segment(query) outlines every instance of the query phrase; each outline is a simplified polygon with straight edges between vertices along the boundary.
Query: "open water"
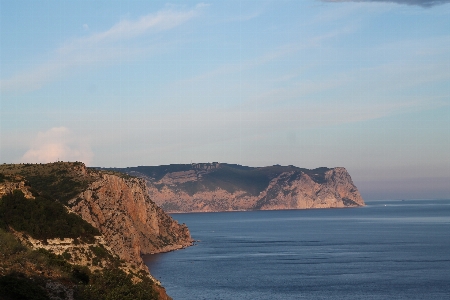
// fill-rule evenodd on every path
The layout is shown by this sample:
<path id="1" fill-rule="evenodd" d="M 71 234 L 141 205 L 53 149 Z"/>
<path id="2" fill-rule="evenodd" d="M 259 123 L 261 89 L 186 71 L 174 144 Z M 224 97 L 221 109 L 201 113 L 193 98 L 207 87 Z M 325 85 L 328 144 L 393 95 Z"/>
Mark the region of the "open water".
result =
<path id="1" fill-rule="evenodd" d="M 367 206 L 362 208 L 210 213 L 176 214 L 171 215 L 181 223 L 187 224 L 194 239 L 199 240 L 195 246 L 182 250 L 168 253 L 146 256 L 145 261 L 152 274 L 161 281 L 168 294 L 175 299 L 432 299 L 450 299 L 450 200 L 395 200 L 389 201 L 367 201 Z"/>

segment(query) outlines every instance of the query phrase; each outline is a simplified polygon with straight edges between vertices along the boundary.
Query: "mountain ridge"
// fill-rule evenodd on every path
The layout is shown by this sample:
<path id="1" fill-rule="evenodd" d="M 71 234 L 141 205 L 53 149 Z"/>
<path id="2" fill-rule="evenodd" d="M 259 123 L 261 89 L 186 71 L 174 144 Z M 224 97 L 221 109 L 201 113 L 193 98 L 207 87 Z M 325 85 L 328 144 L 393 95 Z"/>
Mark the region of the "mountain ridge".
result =
<path id="1" fill-rule="evenodd" d="M 197 212 L 220 211 L 261 210 L 324 208 L 352 207 L 365 206 L 364 201 L 346 169 L 342 167 L 331 168 L 323 167 L 312 169 L 300 168 L 292 165 L 286 166 L 277 165 L 264 167 L 252 167 L 214 162 L 208 163 L 179 164 L 155 166 L 143 166 L 123 168 L 101 168 L 101 169 L 118 172 L 143 178 L 146 180 L 150 197 L 167 212 Z"/>

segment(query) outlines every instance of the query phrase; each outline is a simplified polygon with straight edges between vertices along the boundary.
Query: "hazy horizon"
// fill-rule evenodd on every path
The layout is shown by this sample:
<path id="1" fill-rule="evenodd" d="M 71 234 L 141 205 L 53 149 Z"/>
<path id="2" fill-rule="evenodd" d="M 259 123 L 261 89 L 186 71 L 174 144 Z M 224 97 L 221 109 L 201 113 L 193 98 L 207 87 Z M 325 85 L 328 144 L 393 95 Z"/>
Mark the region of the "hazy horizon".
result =
<path id="1" fill-rule="evenodd" d="M 0 1 L 0 163 L 71 161 L 84 161 L 88 166 L 109 167 L 125 167 L 214 161 L 258 167 L 280 164 L 312 169 L 319 167 L 346 167 L 365 200 L 382 199 L 450 199 L 450 0 L 371 0 L 239 1 L 150 1 Z"/>

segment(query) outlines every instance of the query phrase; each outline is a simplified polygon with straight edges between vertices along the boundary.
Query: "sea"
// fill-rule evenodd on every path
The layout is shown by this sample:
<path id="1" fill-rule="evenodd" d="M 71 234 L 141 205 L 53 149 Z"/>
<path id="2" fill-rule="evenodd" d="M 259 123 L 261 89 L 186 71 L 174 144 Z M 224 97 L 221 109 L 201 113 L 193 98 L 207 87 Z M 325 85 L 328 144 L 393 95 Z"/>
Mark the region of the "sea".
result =
<path id="1" fill-rule="evenodd" d="M 174 214 L 173 218 L 189 227 L 192 237 L 197 241 L 194 246 L 173 252 L 145 256 L 144 260 L 150 271 L 162 284 L 173 299 L 415 299 L 450 299 L 450 200 L 391 200 L 387 201 L 366 201 L 367 206 L 358 208 L 267 211 Z"/>

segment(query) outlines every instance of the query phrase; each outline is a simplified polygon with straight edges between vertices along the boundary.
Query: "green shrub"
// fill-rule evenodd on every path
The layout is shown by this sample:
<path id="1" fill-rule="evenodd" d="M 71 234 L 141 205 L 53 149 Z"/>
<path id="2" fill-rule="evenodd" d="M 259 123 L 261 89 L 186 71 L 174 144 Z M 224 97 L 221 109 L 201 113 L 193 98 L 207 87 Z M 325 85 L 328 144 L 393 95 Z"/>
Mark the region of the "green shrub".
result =
<path id="1" fill-rule="evenodd" d="M 25 232 L 37 239 L 60 238 L 75 238 L 80 237 L 89 241 L 95 241 L 94 235 L 99 235 L 99 231 L 76 214 L 69 213 L 61 203 L 45 197 L 38 197 L 34 200 L 26 199 L 20 190 L 16 190 L 11 194 L 3 196 L 0 201 L 0 227 L 7 229 L 10 226 L 16 230 Z"/>
<path id="2" fill-rule="evenodd" d="M 109 252 L 102 246 L 90 246 L 89 249 L 98 257 L 102 258 L 106 258 L 111 256 Z"/>
<path id="3" fill-rule="evenodd" d="M 0 253 L 1 253 L 6 256 L 10 256 L 17 253 L 26 251 L 28 249 L 20 243 L 14 235 L 0 228 Z"/>
<path id="4" fill-rule="evenodd" d="M 38 249 L 33 251 L 39 252 L 38 253 L 43 255 L 46 259 L 45 263 L 49 266 L 57 267 L 59 269 L 64 272 L 69 273 L 72 271 L 72 265 L 68 262 L 66 260 L 62 255 L 57 255 L 45 249 L 41 248 Z"/>
<path id="5" fill-rule="evenodd" d="M 132 276 L 119 269 L 107 269 L 102 272 L 91 275 L 91 279 L 88 285 L 83 286 L 79 286 L 78 290 L 76 294 L 76 299 L 115 300 L 113 299 L 130 300 L 145 300 L 158 299 L 158 294 L 154 291 L 152 282 L 147 278 L 141 282 L 133 285 Z"/>
<path id="6" fill-rule="evenodd" d="M 62 253 L 62 257 L 66 260 L 70 260 L 72 256 L 71 255 L 68 251 L 67 253 L 67 249 L 66 251 Z"/>

